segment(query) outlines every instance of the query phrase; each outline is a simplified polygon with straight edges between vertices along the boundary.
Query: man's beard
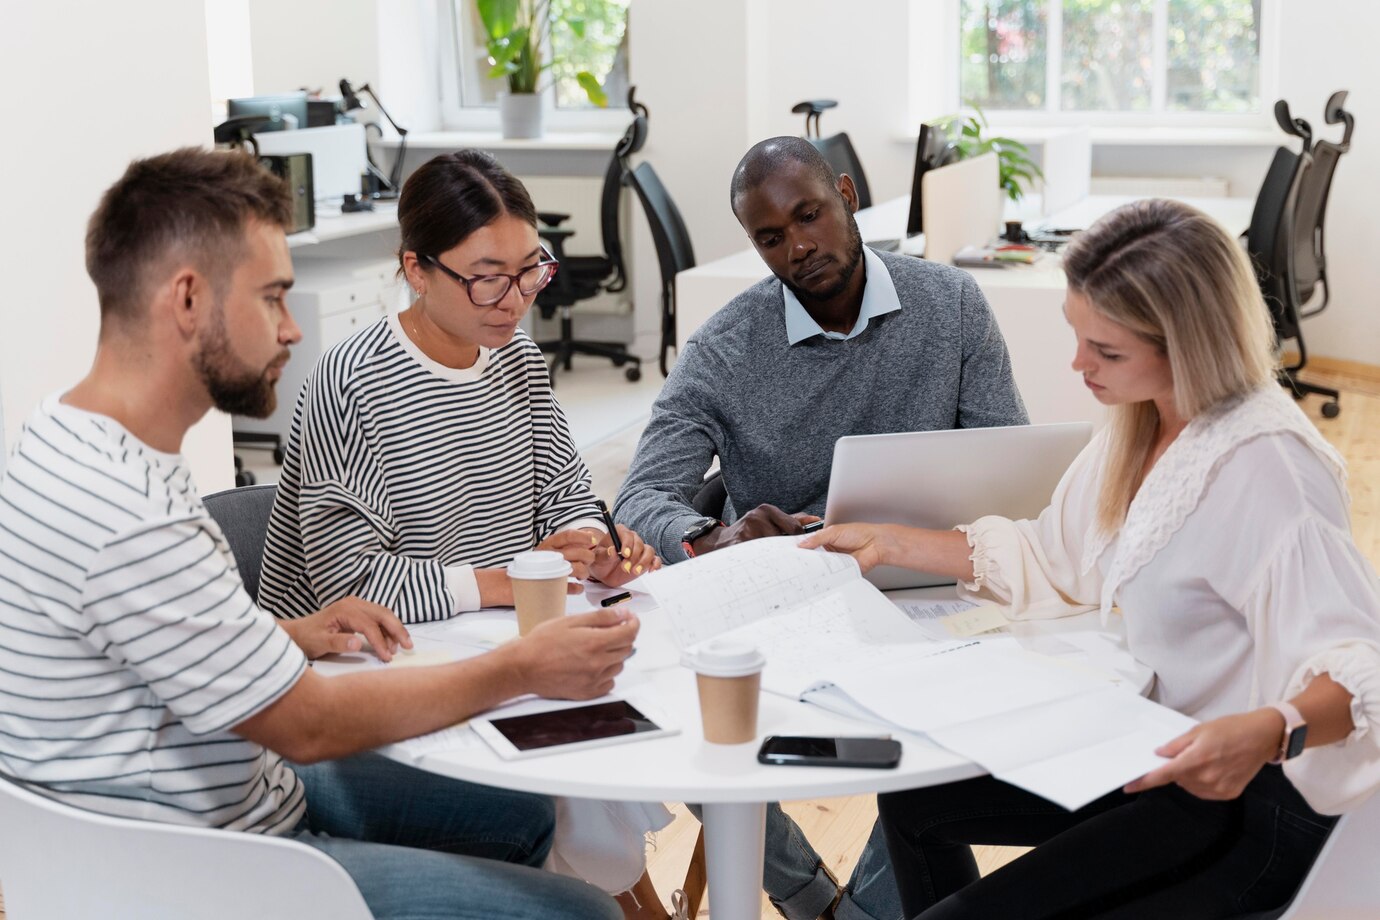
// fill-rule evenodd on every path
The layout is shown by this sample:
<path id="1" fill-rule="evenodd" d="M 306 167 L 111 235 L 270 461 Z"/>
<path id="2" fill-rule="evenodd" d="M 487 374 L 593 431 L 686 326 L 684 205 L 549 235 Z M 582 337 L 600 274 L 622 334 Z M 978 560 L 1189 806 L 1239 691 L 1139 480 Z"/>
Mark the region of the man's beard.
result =
<path id="1" fill-rule="evenodd" d="M 212 325 L 203 339 L 202 346 L 195 359 L 197 371 L 216 408 L 226 413 L 256 418 L 266 418 L 276 409 L 276 394 L 274 382 L 268 378 L 269 369 L 286 357 L 286 350 L 267 367 L 257 372 L 247 368 L 232 351 L 226 330 L 223 310 L 218 308 Z"/>
<path id="2" fill-rule="evenodd" d="M 841 269 L 838 281 L 828 289 L 817 293 L 803 289 L 783 279 L 783 283 L 787 286 L 802 304 L 824 302 L 832 299 L 846 290 L 853 276 L 863 262 L 862 239 L 854 217 L 848 214 L 849 232 L 847 263 Z"/>

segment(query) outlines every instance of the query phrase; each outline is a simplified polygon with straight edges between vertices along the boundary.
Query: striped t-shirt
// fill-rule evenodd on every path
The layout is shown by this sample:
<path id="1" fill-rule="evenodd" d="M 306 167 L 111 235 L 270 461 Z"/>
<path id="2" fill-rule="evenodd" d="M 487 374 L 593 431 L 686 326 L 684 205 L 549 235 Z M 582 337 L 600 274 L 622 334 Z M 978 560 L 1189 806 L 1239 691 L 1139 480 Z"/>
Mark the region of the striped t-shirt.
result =
<path id="1" fill-rule="evenodd" d="M 520 329 L 506 346 L 482 350 L 472 368 L 452 369 L 431 360 L 405 335 L 397 317 L 390 315 L 326 351 L 300 392 L 269 528 L 258 601 L 278 617 L 303 617 L 347 595 L 356 595 L 393 610 L 406 623 L 436 620 L 480 606 L 473 569 L 501 566 L 558 530 L 583 527 L 602 529 L 588 471 L 574 446 L 539 349 Z"/>
<path id="2" fill-rule="evenodd" d="M 112 419 L 66 406 L 55 395 L 44 402 L 22 429 L 0 483 L 0 772 L 50 797 L 91 811 L 170 823 L 272 833 L 289 832 L 304 811 L 302 786 L 279 756 L 228 731 L 289 691 L 303 673 L 305 658 L 286 633 L 245 593 L 223 534 L 201 503 L 183 458 L 150 449 Z"/>

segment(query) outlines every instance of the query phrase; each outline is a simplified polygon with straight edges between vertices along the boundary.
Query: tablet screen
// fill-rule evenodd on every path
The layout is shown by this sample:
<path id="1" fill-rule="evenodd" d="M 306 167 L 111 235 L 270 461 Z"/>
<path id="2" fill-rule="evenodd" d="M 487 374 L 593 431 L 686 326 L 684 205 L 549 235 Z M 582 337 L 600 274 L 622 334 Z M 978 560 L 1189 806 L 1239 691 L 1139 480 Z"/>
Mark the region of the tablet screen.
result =
<path id="1" fill-rule="evenodd" d="M 619 736 L 630 736 L 660 730 L 658 725 L 625 700 L 616 701 L 554 711 L 491 720 L 491 724 L 520 752 L 560 745 Z"/>

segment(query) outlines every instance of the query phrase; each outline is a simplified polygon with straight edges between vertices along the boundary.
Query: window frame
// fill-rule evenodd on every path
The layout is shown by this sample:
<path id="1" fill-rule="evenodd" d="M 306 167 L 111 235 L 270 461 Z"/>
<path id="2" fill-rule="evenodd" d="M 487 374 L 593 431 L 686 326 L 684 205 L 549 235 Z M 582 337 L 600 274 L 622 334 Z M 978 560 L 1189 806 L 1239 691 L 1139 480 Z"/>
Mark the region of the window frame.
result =
<path id="1" fill-rule="evenodd" d="M 464 105 L 459 80 L 461 33 L 457 6 L 474 0 L 443 0 L 440 9 L 438 37 L 440 74 L 440 113 L 443 129 L 453 131 L 496 131 L 501 128 L 498 105 Z M 610 98 L 608 108 L 560 108 L 556 104 L 554 91 L 549 86 L 541 92 L 544 132 L 583 132 L 622 131 L 630 118 L 623 99 Z M 631 29 L 631 10 L 628 23 Z"/>
<path id="2" fill-rule="evenodd" d="M 1273 103 L 1279 96 L 1280 31 L 1277 27 L 1282 0 L 1261 0 L 1259 31 L 1259 84 L 1260 111 L 1243 113 L 1165 111 L 1167 48 L 1165 41 L 1167 0 L 1155 0 L 1155 25 L 1156 37 L 1151 110 L 1143 111 L 1064 110 L 1059 108 L 1060 70 L 1056 62 L 1062 58 L 1062 29 L 1054 36 L 1054 23 L 1062 24 L 1062 0 L 1043 0 L 1051 5 L 1050 33 L 1053 38 L 1047 48 L 1046 100 L 1044 109 L 982 109 L 993 125 L 1018 128 L 1088 126 L 1094 128 L 1152 129 L 1205 128 L 1248 131 L 1273 128 Z M 966 106 L 960 96 L 961 38 L 961 0 L 949 0 L 944 5 L 942 26 L 944 35 L 943 92 L 947 112 L 958 112 Z"/>

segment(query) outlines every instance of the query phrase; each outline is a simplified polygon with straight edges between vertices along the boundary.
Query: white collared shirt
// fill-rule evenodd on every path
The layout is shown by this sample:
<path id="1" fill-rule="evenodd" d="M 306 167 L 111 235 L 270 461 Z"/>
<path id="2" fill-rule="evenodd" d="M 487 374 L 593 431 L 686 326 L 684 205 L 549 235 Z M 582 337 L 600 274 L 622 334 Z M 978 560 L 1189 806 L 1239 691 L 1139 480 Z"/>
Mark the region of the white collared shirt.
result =
<path id="1" fill-rule="evenodd" d="M 818 334 L 836 340 L 847 340 L 861 334 L 866 328 L 870 319 L 898 310 L 901 306 L 892 278 L 881 258 L 865 245 L 862 250 L 865 274 L 865 284 L 858 319 L 848 333 L 825 331 L 811 316 L 787 285 L 782 286 L 788 344 L 793 345 Z"/>

